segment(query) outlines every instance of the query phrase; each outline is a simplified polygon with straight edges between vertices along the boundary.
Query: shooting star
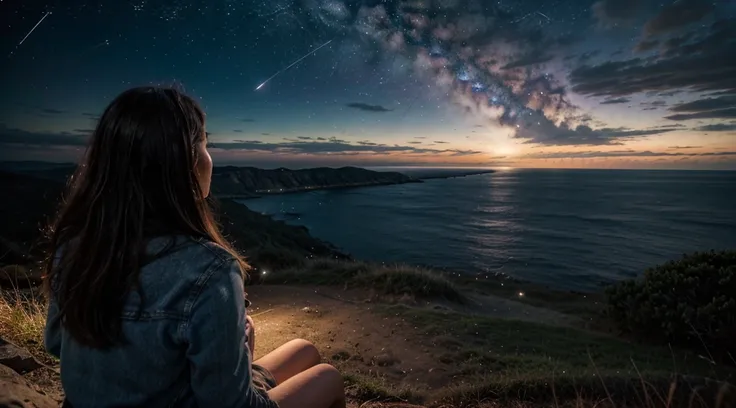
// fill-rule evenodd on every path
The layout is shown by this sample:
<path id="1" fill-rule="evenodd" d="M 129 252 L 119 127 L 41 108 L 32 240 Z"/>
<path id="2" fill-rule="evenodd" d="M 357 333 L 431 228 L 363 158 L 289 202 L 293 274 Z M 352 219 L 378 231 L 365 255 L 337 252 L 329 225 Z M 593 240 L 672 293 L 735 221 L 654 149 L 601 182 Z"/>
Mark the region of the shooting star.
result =
<path id="1" fill-rule="evenodd" d="M 549 21 L 551 21 L 551 20 L 548 16 L 541 12 L 537 11 L 537 15 L 538 14 L 544 17 Z"/>
<path id="2" fill-rule="evenodd" d="M 260 89 L 277 76 L 286 71 L 308 57 L 329 44 L 334 40 L 330 40 L 325 43 L 310 52 L 297 60 L 293 62 L 293 63 L 277 72 L 255 88 L 256 91 Z"/>
<path id="3" fill-rule="evenodd" d="M 52 14 L 51 12 L 47 12 L 37 23 L 29 32 L 20 42 L 18 45 L 19 46 L 23 44 L 23 43 L 32 33 L 48 16 L 48 15 Z"/>

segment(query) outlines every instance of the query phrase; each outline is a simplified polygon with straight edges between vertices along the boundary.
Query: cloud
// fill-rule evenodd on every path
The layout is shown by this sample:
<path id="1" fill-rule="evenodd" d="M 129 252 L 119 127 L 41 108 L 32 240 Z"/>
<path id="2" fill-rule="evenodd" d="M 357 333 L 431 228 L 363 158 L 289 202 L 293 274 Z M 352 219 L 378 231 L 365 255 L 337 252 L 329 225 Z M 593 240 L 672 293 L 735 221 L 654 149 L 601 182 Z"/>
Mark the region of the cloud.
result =
<path id="1" fill-rule="evenodd" d="M 89 135 L 81 135 L 75 130 L 77 134 L 70 132 L 61 132 L 57 133 L 49 132 L 32 132 L 15 128 L 10 128 L 4 125 L 0 124 L 0 145 L 13 145 L 30 146 L 51 148 L 58 147 L 86 147 Z"/>
<path id="2" fill-rule="evenodd" d="M 698 119 L 731 119 L 736 118 L 736 107 L 731 109 L 726 109 L 700 112 L 684 114 L 680 114 L 665 116 L 665 119 L 680 121 Z"/>
<path id="3" fill-rule="evenodd" d="M 630 102 L 630 99 L 621 97 L 623 98 L 608 99 L 600 103 L 604 105 L 609 104 L 622 104 Z"/>
<path id="4" fill-rule="evenodd" d="M 261 135 L 266 136 L 270 136 L 271 134 L 272 133 L 268 133 L 264 132 L 265 133 L 261 133 Z"/>
<path id="5" fill-rule="evenodd" d="M 246 118 L 245 119 L 241 119 L 242 122 L 251 123 L 256 121 L 254 119 Z"/>
<path id="6" fill-rule="evenodd" d="M 727 124 L 723 123 L 721 124 L 716 124 L 701 126 L 692 130 L 707 132 L 729 132 L 736 131 L 736 123 Z"/>
<path id="7" fill-rule="evenodd" d="M 609 28 L 619 24 L 628 24 L 632 22 L 644 2 L 643 0 L 600 0 L 593 4 L 592 9 L 592 13 L 600 27 Z"/>
<path id="8" fill-rule="evenodd" d="M 638 53 L 646 52 L 651 50 L 657 48 L 659 44 L 659 40 L 643 40 L 638 43 L 634 49 L 635 52 Z"/>
<path id="9" fill-rule="evenodd" d="M 380 105 L 373 105 L 362 103 L 350 103 L 345 106 L 352 108 L 368 112 L 379 112 L 377 113 L 385 112 L 389 112 L 393 111 Z"/>
<path id="10" fill-rule="evenodd" d="M 532 125 L 518 128 L 514 138 L 525 139 L 529 143 L 548 145 L 621 145 L 624 141 L 643 138 L 649 136 L 672 132 L 675 129 L 646 129 L 610 128 L 594 129 L 586 125 L 573 126 L 566 121 L 558 125 L 548 120 L 541 119 L 536 126 Z"/>
<path id="11" fill-rule="evenodd" d="M 261 141 L 247 140 L 238 140 L 227 143 L 213 143 L 210 147 L 226 150 L 242 150 L 271 152 L 278 154 L 291 154 L 298 155 L 307 154 L 311 155 L 344 154 L 363 154 L 378 155 L 392 153 L 459 156 L 467 156 L 484 154 L 480 151 L 456 149 L 433 149 L 408 146 L 379 144 L 365 141 L 356 143 L 350 143 L 337 139 L 325 142 L 305 141 L 291 141 L 283 143 L 269 143 Z"/>
<path id="12" fill-rule="evenodd" d="M 233 132 L 237 133 L 241 133 L 244 131 L 240 129 L 234 129 Z"/>
<path id="13" fill-rule="evenodd" d="M 82 113 L 82 116 L 89 117 L 96 119 L 99 119 L 100 117 L 100 115 L 98 114 L 86 112 Z"/>
<path id="14" fill-rule="evenodd" d="M 701 112 L 732 108 L 736 108 L 736 96 L 724 96 L 716 98 L 708 98 L 680 104 L 667 109 L 673 112 Z"/>
<path id="15" fill-rule="evenodd" d="M 658 35 L 676 30 L 699 21 L 711 13 L 714 9 L 713 2 L 704 0 L 679 0 L 663 7 L 657 15 L 646 23 L 644 27 L 645 33 L 650 36 Z"/>
<path id="16" fill-rule="evenodd" d="M 449 142 L 443 141 L 434 141 L 434 143 L 439 144 L 446 144 Z"/>
<path id="17" fill-rule="evenodd" d="M 94 131 L 94 129 L 74 129 L 73 132 L 78 133 L 86 134 L 89 135 L 93 133 Z"/>
<path id="18" fill-rule="evenodd" d="M 299 136 L 298 139 L 303 140 L 315 140 L 311 137 L 303 136 Z"/>
<path id="19" fill-rule="evenodd" d="M 668 152 L 638 151 L 630 150 L 608 151 L 595 151 L 573 152 L 557 152 L 537 153 L 524 156 L 524 157 L 538 159 L 572 159 L 577 158 L 581 159 L 592 158 L 611 158 L 634 157 L 690 157 L 713 156 L 736 156 L 736 151 L 711 152 L 701 153 Z"/>
<path id="20" fill-rule="evenodd" d="M 702 148 L 702 146 L 671 146 L 667 148 L 669 149 L 673 149 L 677 150 L 686 149 L 691 149 Z"/>
<path id="21" fill-rule="evenodd" d="M 736 20 L 717 22 L 706 28 L 698 39 L 673 50 L 668 56 L 655 59 L 636 58 L 620 61 L 610 61 L 594 66 L 584 65 L 572 70 L 568 76 L 573 91 L 581 95 L 592 96 L 622 97 L 646 92 L 663 94 L 670 92 L 688 90 L 697 92 L 716 91 L 736 88 L 736 55 L 733 51 L 736 46 Z"/>
<path id="22" fill-rule="evenodd" d="M 47 114 L 51 114 L 55 115 L 62 114 L 66 113 L 66 111 L 55 109 L 49 108 L 45 108 L 40 110 L 42 111 L 40 112 Z"/>
<path id="23" fill-rule="evenodd" d="M 410 144 L 422 144 L 422 142 L 418 141 L 410 141 L 406 143 Z"/>

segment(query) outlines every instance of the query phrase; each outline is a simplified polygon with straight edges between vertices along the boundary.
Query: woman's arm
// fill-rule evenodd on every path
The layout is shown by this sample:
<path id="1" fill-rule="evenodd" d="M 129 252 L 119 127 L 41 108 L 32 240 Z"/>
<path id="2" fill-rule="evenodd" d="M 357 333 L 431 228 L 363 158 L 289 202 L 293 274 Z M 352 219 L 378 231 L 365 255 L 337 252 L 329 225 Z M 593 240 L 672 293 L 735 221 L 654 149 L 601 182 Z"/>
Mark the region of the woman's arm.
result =
<path id="1" fill-rule="evenodd" d="M 206 273 L 205 282 L 192 307 L 186 331 L 188 343 L 187 354 L 191 369 L 191 385 L 198 405 L 203 406 L 260 408 L 265 407 L 276 408 L 277 404 L 253 387 L 251 367 L 252 359 L 251 353 L 247 345 L 245 303 L 243 281 L 238 264 L 233 261 L 220 264 Z"/>

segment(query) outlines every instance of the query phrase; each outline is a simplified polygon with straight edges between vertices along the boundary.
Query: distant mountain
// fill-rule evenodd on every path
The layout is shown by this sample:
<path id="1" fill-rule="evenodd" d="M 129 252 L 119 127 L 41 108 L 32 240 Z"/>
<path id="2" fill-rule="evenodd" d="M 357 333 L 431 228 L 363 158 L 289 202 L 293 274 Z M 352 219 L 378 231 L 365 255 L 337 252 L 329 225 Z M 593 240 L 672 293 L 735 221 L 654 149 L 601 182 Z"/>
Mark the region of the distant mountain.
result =
<path id="1" fill-rule="evenodd" d="M 283 168 L 267 170 L 249 167 L 224 166 L 226 167 L 214 167 L 212 181 L 212 194 L 219 197 L 246 198 L 269 194 L 276 194 L 310 190 L 398 184 L 422 182 L 419 179 L 396 172 L 380 172 L 355 167 L 331 168 L 318 168 L 295 170 Z M 0 164 L 0 170 L 30 176 L 41 179 L 63 182 L 74 172 L 75 165 L 32 162 L 24 162 L 20 164 L 6 162 Z"/>
<path id="2" fill-rule="evenodd" d="M 228 166 L 214 168 L 212 186 L 213 194 L 218 196 L 243 197 L 321 189 L 385 185 L 422 182 L 418 179 L 396 172 L 378 172 L 355 167 L 331 168 L 318 168 L 299 170 L 293 170 L 282 168 L 271 170 L 267 170 L 250 167 L 238 167 Z"/>

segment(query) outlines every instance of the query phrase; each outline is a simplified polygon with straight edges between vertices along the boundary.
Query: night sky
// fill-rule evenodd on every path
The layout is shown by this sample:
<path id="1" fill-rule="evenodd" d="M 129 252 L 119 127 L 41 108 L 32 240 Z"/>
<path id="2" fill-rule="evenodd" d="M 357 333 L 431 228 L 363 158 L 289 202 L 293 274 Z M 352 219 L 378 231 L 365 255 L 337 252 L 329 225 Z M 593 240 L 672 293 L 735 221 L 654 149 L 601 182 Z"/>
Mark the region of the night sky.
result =
<path id="1" fill-rule="evenodd" d="M 0 160 L 36 160 L 62 162 L 78 160 L 98 115 L 117 93 L 133 86 L 177 83 L 199 100 L 207 112 L 212 154 L 217 164 L 253 165 L 262 167 L 359 166 L 566 167 L 631 168 L 736 169 L 736 0 L 504 0 L 500 1 L 470 0 L 363 1 L 351 0 L 123 0 L 73 1 L 0 0 Z"/>

